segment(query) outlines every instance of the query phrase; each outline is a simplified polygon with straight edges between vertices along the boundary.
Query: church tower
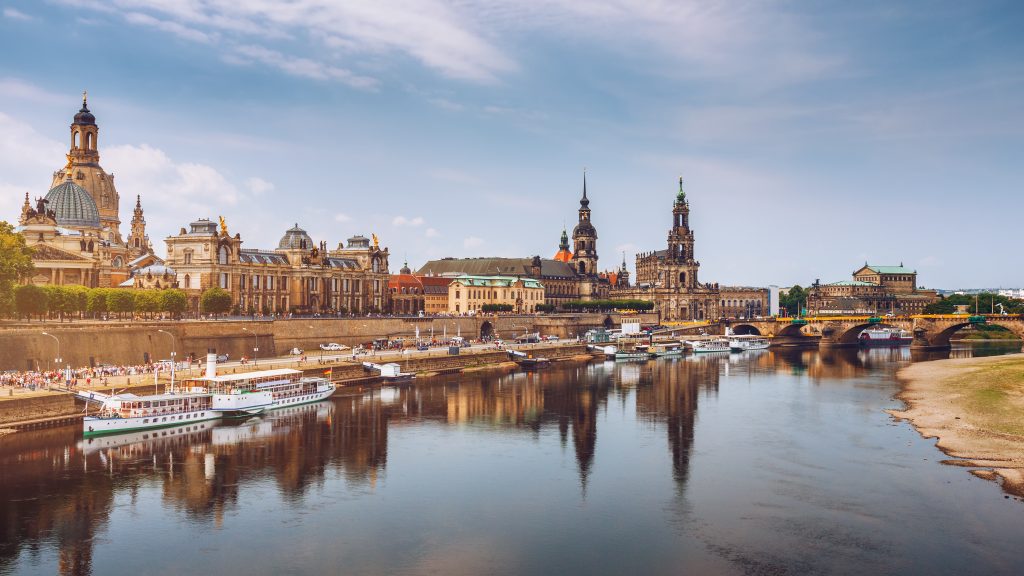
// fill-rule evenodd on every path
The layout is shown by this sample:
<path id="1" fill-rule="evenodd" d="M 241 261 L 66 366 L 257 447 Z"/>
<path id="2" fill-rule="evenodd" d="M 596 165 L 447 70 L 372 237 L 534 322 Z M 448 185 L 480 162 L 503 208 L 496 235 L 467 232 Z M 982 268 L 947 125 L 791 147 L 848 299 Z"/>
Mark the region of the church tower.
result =
<path id="1" fill-rule="evenodd" d="M 144 215 L 139 195 L 135 207 L 131 224 L 131 230 L 127 240 L 129 253 L 133 259 L 144 254 L 152 254 L 153 250 L 149 239 L 145 229 L 145 223 Z"/>
<path id="2" fill-rule="evenodd" d="M 682 177 L 679 177 L 679 189 L 673 207 L 673 225 L 668 234 L 668 249 L 665 256 L 665 263 L 670 272 L 670 278 L 666 279 L 667 285 L 682 288 L 695 288 L 698 284 L 697 274 L 700 265 L 694 258 L 694 235 L 689 226 L 689 205 L 683 188 Z"/>
<path id="3" fill-rule="evenodd" d="M 118 244 L 122 243 L 119 228 L 119 197 L 114 184 L 114 177 L 106 173 L 99 164 L 98 139 L 98 127 L 95 117 L 87 107 L 87 94 L 83 93 L 81 109 L 76 113 L 70 126 L 70 148 L 67 155 L 68 165 L 54 172 L 50 189 L 66 181 L 69 170 L 73 182 L 86 190 L 96 203 L 99 213 L 102 227 L 108 229 L 103 232 L 103 239 Z"/>
<path id="4" fill-rule="evenodd" d="M 580 201 L 579 220 L 573 232 L 573 254 L 571 263 L 578 274 L 585 275 L 597 275 L 598 256 L 596 249 L 597 234 L 596 229 L 591 222 L 591 211 L 589 207 L 590 202 L 587 196 L 586 175 L 584 171 L 583 186 L 583 194 Z"/>

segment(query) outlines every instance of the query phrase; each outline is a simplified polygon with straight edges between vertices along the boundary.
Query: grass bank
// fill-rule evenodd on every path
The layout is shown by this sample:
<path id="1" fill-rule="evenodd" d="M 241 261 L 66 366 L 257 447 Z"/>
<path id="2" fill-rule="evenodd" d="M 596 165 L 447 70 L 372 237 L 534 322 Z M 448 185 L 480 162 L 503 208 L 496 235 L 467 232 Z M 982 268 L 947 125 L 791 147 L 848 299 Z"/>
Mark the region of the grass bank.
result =
<path id="1" fill-rule="evenodd" d="M 889 411 L 893 416 L 909 420 L 924 438 L 938 438 L 937 446 L 954 459 L 944 463 L 972 468 L 971 472 L 980 477 L 1001 481 L 1006 491 L 1017 496 L 1024 496 L 1024 354 L 993 357 L 941 360 L 914 364 L 899 371 L 902 390 L 897 397 L 906 403 L 908 409 Z"/>

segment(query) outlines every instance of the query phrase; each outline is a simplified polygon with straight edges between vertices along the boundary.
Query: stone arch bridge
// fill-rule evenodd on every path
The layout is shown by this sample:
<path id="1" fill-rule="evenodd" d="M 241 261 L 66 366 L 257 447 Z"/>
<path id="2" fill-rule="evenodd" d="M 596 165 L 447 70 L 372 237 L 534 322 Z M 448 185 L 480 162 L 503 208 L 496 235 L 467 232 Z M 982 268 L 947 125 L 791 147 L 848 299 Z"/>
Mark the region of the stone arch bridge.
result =
<path id="1" fill-rule="evenodd" d="M 781 318 L 754 320 L 722 321 L 722 330 L 729 326 L 735 334 L 752 334 L 770 337 L 779 345 L 792 345 L 811 344 L 816 340 L 821 347 L 836 347 L 857 346 L 860 333 L 865 329 L 874 326 L 898 328 L 909 332 L 914 336 L 910 348 L 925 350 L 949 349 L 951 336 L 966 327 L 985 324 L 1002 326 L 1024 340 L 1024 315 L 914 315 L 889 317 L 867 316 L 827 316 L 800 318 Z"/>

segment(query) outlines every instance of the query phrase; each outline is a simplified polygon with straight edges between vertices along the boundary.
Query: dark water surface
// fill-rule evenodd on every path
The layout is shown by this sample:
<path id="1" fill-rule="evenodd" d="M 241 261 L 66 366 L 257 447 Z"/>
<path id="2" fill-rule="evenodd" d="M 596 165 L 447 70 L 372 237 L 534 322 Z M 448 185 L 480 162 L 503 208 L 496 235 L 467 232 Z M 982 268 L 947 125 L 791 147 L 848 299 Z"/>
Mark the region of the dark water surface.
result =
<path id="1" fill-rule="evenodd" d="M 914 574 L 1024 573 L 1024 503 L 1005 498 L 999 486 L 938 462 L 946 457 L 905 423 L 894 421 L 882 410 L 896 406 L 894 371 L 911 360 L 909 350 L 777 351 L 638 363 L 564 364 L 536 374 L 499 372 L 434 379 L 277 412 L 236 425 L 211 425 L 83 441 L 76 427 L 14 434 L 0 440 L 0 574 Z M 1020 345 L 954 350 L 955 355 L 1018 351 Z"/>

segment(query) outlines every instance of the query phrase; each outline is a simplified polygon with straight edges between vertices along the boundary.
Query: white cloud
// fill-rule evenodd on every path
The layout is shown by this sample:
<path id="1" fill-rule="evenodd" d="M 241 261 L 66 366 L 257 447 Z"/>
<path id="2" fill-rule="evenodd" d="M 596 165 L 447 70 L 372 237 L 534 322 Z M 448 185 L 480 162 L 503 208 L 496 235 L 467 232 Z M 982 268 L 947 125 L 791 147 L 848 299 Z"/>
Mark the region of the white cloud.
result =
<path id="1" fill-rule="evenodd" d="M 25 13 L 18 10 L 14 8 L 8 7 L 3 8 L 3 17 L 14 20 L 29 21 L 35 19 L 30 15 Z"/>
<path id="2" fill-rule="evenodd" d="M 246 186 L 250 193 L 258 196 L 274 190 L 275 188 L 274 184 L 259 177 L 251 177 L 246 180 Z"/>
<path id="3" fill-rule="evenodd" d="M 436 238 L 440 236 L 440 234 L 438 230 L 434 228 L 427 228 L 425 231 L 424 236 L 427 238 Z"/>
<path id="4" fill-rule="evenodd" d="M 405 226 L 412 227 L 416 227 L 420 226 L 424 224 L 424 219 L 418 216 L 416 217 L 408 218 L 404 216 L 397 216 L 393 218 L 392 223 L 393 226 L 401 227 Z"/>
<path id="5" fill-rule="evenodd" d="M 293 76 L 302 77 L 317 80 L 337 80 L 356 88 L 365 89 L 372 89 L 377 85 L 377 81 L 372 78 L 355 74 L 349 70 L 306 58 L 289 56 L 277 51 L 269 49 L 256 45 L 241 45 L 235 47 L 231 53 L 225 55 L 223 59 L 228 63 L 237 65 L 260 64 L 268 65 Z"/>
<path id="6" fill-rule="evenodd" d="M 348 222 L 352 221 L 352 217 L 344 213 L 338 212 L 334 217 L 334 221 L 341 223 Z"/>
<path id="7" fill-rule="evenodd" d="M 44 137 L 31 126 L 0 112 L 0 220 L 16 222 L 20 214 L 20 207 L 24 199 L 25 192 L 29 192 L 31 198 L 45 195 L 51 182 L 47 177 L 64 164 L 65 145 L 57 141 Z M 5 82 L 0 82 L 0 88 L 6 86 Z"/>
<path id="8" fill-rule="evenodd" d="M 0 79 L 0 100 L 5 102 L 9 99 L 13 99 L 27 101 L 37 105 L 42 103 L 51 104 L 62 104 L 66 106 L 68 102 L 68 98 L 67 94 L 59 94 L 48 91 L 38 86 L 17 78 L 9 77 Z"/>
<path id="9" fill-rule="evenodd" d="M 463 239 L 463 247 L 466 249 L 472 249 L 481 247 L 484 243 L 484 239 L 475 236 L 471 236 Z"/>
<path id="10" fill-rule="evenodd" d="M 124 18 L 127 23 L 150 27 L 167 32 L 186 40 L 206 44 L 211 44 L 217 41 L 217 34 L 209 34 L 174 21 L 164 20 L 159 19 L 147 14 L 136 12 L 129 12 L 124 15 Z"/>

